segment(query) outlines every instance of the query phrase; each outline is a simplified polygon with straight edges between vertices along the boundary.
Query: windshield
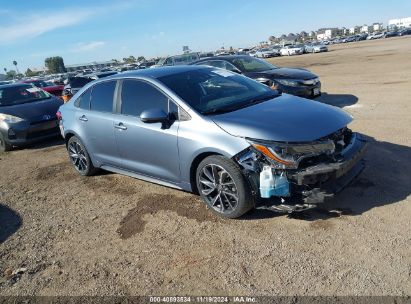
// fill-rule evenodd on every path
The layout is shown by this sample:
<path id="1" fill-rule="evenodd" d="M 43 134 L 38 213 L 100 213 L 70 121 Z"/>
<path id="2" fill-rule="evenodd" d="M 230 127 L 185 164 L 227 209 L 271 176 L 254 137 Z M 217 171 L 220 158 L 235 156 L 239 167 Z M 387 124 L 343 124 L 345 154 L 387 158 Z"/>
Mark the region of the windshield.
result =
<path id="1" fill-rule="evenodd" d="M 194 70 L 162 77 L 158 79 L 171 89 L 187 103 L 200 113 L 205 114 L 215 114 L 233 111 L 240 108 L 246 107 L 255 103 L 270 99 L 278 96 L 278 92 L 266 86 L 241 75 L 224 70 L 218 69 L 205 68 L 203 69 Z"/>
<path id="2" fill-rule="evenodd" d="M 31 102 L 40 101 L 38 100 L 46 99 L 52 97 L 48 93 L 30 84 L 26 84 L 28 85 L 23 85 L 7 87 L 0 88 L 0 106 L 9 106 L 26 103 Z"/>
<path id="3" fill-rule="evenodd" d="M 240 71 L 245 72 L 259 72 L 274 69 L 278 68 L 277 67 L 271 64 L 266 61 L 249 56 L 245 57 L 242 57 L 231 60 L 231 64 L 232 62 Z"/>

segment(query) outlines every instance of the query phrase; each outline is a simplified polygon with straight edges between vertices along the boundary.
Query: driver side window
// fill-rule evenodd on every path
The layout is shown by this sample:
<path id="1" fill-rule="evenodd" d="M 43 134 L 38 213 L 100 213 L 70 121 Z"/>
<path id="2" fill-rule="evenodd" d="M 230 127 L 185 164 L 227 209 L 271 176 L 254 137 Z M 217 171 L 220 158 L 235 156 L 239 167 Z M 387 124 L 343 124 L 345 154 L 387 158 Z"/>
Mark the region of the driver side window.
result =
<path id="1" fill-rule="evenodd" d="M 149 109 L 162 109 L 165 113 L 169 113 L 169 98 L 156 88 L 152 85 L 146 82 L 138 80 L 124 80 L 122 85 L 121 96 L 121 114 L 139 117 L 142 112 Z"/>

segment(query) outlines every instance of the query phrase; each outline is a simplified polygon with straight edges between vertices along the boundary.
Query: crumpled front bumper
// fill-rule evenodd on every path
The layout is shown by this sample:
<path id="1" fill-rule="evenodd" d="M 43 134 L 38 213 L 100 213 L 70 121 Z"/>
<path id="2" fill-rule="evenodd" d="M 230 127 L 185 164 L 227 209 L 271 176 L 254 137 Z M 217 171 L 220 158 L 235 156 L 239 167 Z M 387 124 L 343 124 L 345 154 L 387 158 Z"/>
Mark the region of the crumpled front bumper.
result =
<path id="1" fill-rule="evenodd" d="M 349 145 L 342 151 L 340 159 L 336 162 L 330 163 L 323 163 L 306 168 L 289 175 L 289 179 L 298 187 L 314 185 L 308 190 L 304 190 L 300 193 L 303 195 L 304 202 L 308 204 L 316 204 L 321 203 L 326 199 L 332 197 L 346 187 L 356 177 L 360 174 L 365 167 L 363 157 L 367 146 L 367 142 L 361 134 L 353 133 L 352 138 Z"/>
<path id="2" fill-rule="evenodd" d="M 284 197 L 277 197 L 273 196 L 268 199 L 262 199 L 260 196 L 255 208 L 290 213 L 296 211 L 301 211 L 317 207 L 327 199 L 331 198 L 347 186 L 362 172 L 365 167 L 365 163 L 363 157 L 366 151 L 367 143 L 366 139 L 360 133 L 352 133 L 350 141 L 335 161 L 324 162 L 304 168 L 295 170 L 285 170 L 286 172 L 290 187 L 288 196 Z M 252 158 L 245 157 L 240 159 L 240 163 L 243 167 L 247 167 L 246 171 L 251 172 L 256 171 L 253 167 L 255 163 Z M 250 182 L 255 194 L 259 193 L 258 188 L 258 181 L 252 178 L 253 174 L 248 174 Z"/>

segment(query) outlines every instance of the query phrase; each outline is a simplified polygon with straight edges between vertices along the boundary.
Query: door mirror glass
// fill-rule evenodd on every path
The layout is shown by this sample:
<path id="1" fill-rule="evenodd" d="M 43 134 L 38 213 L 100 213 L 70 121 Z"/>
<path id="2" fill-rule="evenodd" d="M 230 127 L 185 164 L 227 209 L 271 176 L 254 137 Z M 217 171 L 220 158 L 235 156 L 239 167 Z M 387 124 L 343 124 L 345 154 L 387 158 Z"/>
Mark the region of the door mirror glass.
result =
<path id="1" fill-rule="evenodd" d="M 165 113 L 164 110 L 157 108 L 155 109 L 151 109 L 145 110 L 140 114 L 140 118 L 142 122 L 147 123 L 156 123 L 160 122 L 162 123 L 168 121 L 168 114 Z"/>

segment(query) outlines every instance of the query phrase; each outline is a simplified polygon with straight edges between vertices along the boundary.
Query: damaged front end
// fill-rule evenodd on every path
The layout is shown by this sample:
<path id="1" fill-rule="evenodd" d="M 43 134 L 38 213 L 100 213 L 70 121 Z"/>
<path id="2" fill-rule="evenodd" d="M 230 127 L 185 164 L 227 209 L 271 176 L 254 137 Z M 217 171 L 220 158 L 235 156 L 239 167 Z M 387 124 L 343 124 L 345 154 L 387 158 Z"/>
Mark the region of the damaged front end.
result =
<path id="1" fill-rule="evenodd" d="M 250 184 L 254 195 L 260 199 L 258 208 L 262 208 L 285 212 L 300 211 L 316 207 L 327 199 L 332 197 L 350 183 L 364 168 L 363 156 L 367 145 L 366 140 L 358 133 L 353 133 L 349 128 L 342 128 L 336 132 L 310 143 L 282 143 L 249 139 L 250 147 L 234 157 L 242 169 Z"/>

